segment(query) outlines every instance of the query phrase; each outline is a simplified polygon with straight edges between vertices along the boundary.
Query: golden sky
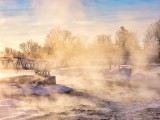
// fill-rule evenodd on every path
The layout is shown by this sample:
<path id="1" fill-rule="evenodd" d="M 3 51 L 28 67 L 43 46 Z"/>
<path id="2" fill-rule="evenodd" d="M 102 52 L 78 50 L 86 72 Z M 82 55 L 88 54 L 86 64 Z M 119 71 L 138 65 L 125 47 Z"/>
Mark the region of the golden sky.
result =
<path id="1" fill-rule="evenodd" d="M 120 26 L 124 26 L 128 29 L 136 33 L 140 40 L 142 40 L 145 32 L 148 26 L 153 22 L 160 18 L 160 0 L 0 0 L 0 48 L 9 47 L 18 48 L 18 44 L 26 41 L 32 39 L 40 43 L 44 42 L 46 35 L 51 29 L 58 26 L 71 31 L 75 34 L 80 34 L 89 36 L 90 38 L 94 38 L 98 34 L 110 34 L 114 36 L 116 31 L 118 30 Z"/>

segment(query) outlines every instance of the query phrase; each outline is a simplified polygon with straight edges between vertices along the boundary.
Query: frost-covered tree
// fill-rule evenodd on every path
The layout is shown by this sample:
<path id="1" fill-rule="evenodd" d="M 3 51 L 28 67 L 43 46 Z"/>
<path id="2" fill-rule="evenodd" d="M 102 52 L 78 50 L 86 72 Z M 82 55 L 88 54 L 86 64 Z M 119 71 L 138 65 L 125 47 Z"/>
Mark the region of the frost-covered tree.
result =
<path id="1" fill-rule="evenodd" d="M 148 49 L 156 59 L 160 59 L 160 20 L 157 21 L 150 25 L 146 33 L 144 41 L 144 45 L 145 49 Z"/>
<path id="2" fill-rule="evenodd" d="M 131 58 L 129 57 L 132 57 L 133 60 L 133 56 L 137 56 L 135 55 L 140 48 L 138 38 L 137 40 L 136 34 L 125 29 L 126 28 L 122 26 L 118 32 L 117 30 L 116 37 L 116 47 L 117 45 L 121 54 L 124 58 L 124 60 L 123 58 L 124 64 L 125 64 L 131 61 L 130 60 Z"/>

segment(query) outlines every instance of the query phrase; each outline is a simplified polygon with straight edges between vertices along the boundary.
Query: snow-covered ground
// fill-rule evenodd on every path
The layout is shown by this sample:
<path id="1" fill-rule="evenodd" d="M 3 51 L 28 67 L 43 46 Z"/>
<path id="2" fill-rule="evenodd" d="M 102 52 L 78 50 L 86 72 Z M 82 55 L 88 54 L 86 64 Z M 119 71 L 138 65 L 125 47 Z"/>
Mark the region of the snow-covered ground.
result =
<path id="1" fill-rule="evenodd" d="M 149 68 L 147 69 L 137 68 L 130 72 L 129 69 L 119 72 L 118 67 L 114 67 L 111 71 L 107 67 L 85 67 L 65 68 L 52 70 L 52 75 L 56 75 L 57 90 L 55 86 L 45 86 L 48 88 L 38 88 L 32 89 L 32 93 L 36 89 L 39 93 L 45 93 L 46 90 L 51 91 L 49 96 L 44 96 L 41 94 L 41 96 L 26 94 L 25 93 L 31 93 L 31 89 L 27 90 L 29 88 L 26 84 L 21 87 L 24 93 L 20 95 L 14 95 L 14 90 L 18 88 L 13 89 L 15 86 L 12 88 L 1 84 L 1 100 L 6 100 L 8 98 L 16 102 L 11 102 L 12 104 L 6 105 L 9 103 L 2 102 L 2 109 L 0 106 L 0 110 L 4 111 L 8 116 L 5 116 L 3 113 L 1 118 L 8 120 L 8 117 L 13 118 L 18 115 L 22 117 L 16 120 L 22 119 L 26 119 L 27 114 L 30 120 L 44 120 L 48 119 L 50 120 L 69 119 L 73 120 L 80 119 L 115 119 L 122 120 L 138 119 L 138 117 L 143 116 L 142 118 L 139 118 L 139 120 L 147 120 L 157 117 L 156 120 L 160 119 L 160 86 L 159 88 L 160 80 L 160 67 Z M 71 88 L 74 90 L 68 94 L 55 94 L 54 90 L 61 91 L 65 90 L 60 88 L 66 88 Z M 20 110 L 27 108 L 32 111 L 33 109 L 33 113 L 23 112 Z M 26 71 L 24 71 L 20 73 L 12 75 L 27 75 Z M 6 97 L 6 91 L 13 94 L 11 96 L 7 95 Z M 34 114 L 35 110 L 37 116 L 33 118 Z M 6 108 L 12 112 L 7 111 L 6 113 Z M 16 103 L 16 107 L 13 103 Z M 30 75 L 34 73 L 29 73 Z"/>
<path id="2" fill-rule="evenodd" d="M 30 70 L 0 70 L 0 78 L 13 77 L 25 75 L 33 75 L 34 73 L 34 71 Z"/>
<path id="3" fill-rule="evenodd" d="M 40 112 L 37 108 L 26 108 L 25 103 L 14 99 L 0 99 L 0 120 L 26 120 L 37 117 L 38 116 L 43 116 L 47 114 L 47 113 Z"/>

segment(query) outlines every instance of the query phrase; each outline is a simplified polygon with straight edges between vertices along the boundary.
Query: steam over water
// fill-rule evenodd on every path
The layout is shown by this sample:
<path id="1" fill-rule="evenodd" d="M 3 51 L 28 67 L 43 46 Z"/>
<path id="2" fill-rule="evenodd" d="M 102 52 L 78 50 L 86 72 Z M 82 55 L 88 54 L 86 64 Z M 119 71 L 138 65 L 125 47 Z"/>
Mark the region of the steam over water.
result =
<path id="1" fill-rule="evenodd" d="M 35 119 L 39 120 L 38 116 L 41 116 L 41 120 L 50 119 L 69 119 L 73 120 L 82 118 L 82 116 L 86 119 L 93 119 L 113 118 L 117 117 L 120 119 L 124 117 L 124 116 L 129 119 L 128 115 L 133 117 L 133 112 L 136 117 L 137 115 L 137 111 L 141 111 L 145 110 L 149 108 L 158 109 L 160 105 L 160 98 L 159 94 L 160 90 L 159 85 L 159 72 L 160 68 L 156 67 L 149 70 L 135 69 L 132 73 L 130 77 L 126 79 L 126 74 L 120 73 L 118 67 L 114 67 L 111 71 L 108 66 L 105 67 L 99 66 L 95 67 L 83 67 L 61 68 L 52 70 L 52 75 L 55 75 L 57 84 L 64 85 L 73 89 L 69 94 L 50 94 L 49 96 L 23 95 L 18 96 L 13 94 L 8 96 L 1 96 L 1 100 L 10 99 L 10 101 L 14 100 L 18 100 L 21 104 L 16 105 L 13 110 L 12 106 L 12 112 L 18 114 L 16 111 L 20 108 L 29 108 L 31 112 L 30 111 L 29 117 Z M 10 70 L 9 76 L 6 71 L 3 71 L 4 74 L 1 73 L 1 78 L 25 75 L 33 75 L 33 71 L 14 71 Z M 11 88 L 7 85 L 1 84 L 0 91 L 13 93 L 15 89 Z M 31 115 L 36 111 L 36 117 Z M 10 119 L 13 119 L 13 114 L 11 114 Z M 25 114 L 28 114 L 26 110 Z M 0 116 L 3 118 L 4 116 Z"/>

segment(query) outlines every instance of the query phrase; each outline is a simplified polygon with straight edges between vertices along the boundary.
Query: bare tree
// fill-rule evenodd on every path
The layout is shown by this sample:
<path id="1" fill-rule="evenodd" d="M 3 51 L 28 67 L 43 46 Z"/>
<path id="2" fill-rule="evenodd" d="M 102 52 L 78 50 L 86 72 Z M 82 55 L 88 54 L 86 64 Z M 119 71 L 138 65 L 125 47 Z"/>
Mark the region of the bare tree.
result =
<path id="1" fill-rule="evenodd" d="M 116 37 L 116 44 L 119 48 L 121 50 L 121 54 L 124 58 L 123 59 L 124 64 L 129 63 L 130 63 L 130 57 L 134 54 L 135 54 L 138 49 L 139 51 L 140 46 L 139 45 L 138 39 L 136 37 L 135 33 L 131 32 L 129 32 L 129 31 L 125 29 L 126 28 L 122 26 L 118 32 L 117 30 Z"/>
<path id="2" fill-rule="evenodd" d="M 116 36 L 116 45 L 117 45 L 122 48 L 125 48 L 126 46 L 126 44 L 129 38 L 129 34 L 128 30 L 125 29 L 124 26 L 121 26 L 119 31 L 117 31 Z"/>
<path id="3" fill-rule="evenodd" d="M 109 46 L 112 44 L 111 37 L 110 35 L 100 34 L 102 35 L 97 35 L 96 40 L 95 42 L 100 45 Z"/>
<path id="4" fill-rule="evenodd" d="M 160 59 L 160 20 L 158 20 L 158 21 L 150 25 L 146 33 L 144 41 L 144 46 L 147 50 L 148 48 L 154 56 L 155 57 L 158 59 Z"/>
<path id="5" fill-rule="evenodd" d="M 4 49 L 4 56 L 7 57 L 15 57 L 17 53 L 17 51 L 12 48 L 7 47 L 5 48 Z"/>
<path id="6" fill-rule="evenodd" d="M 58 28 L 54 28 L 56 29 L 52 29 L 47 36 L 45 42 L 45 46 L 46 46 L 53 50 L 54 49 L 62 47 L 65 47 L 65 45 L 69 44 L 73 41 L 73 37 L 71 32 L 67 30 L 65 30 Z"/>
<path id="7" fill-rule="evenodd" d="M 4 51 L 2 50 L 0 50 L 0 57 L 4 56 Z"/>
<path id="8" fill-rule="evenodd" d="M 78 35 L 74 35 L 69 31 L 64 29 L 56 28 L 50 31 L 46 38 L 44 48 L 46 52 L 48 57 L 51 59 L 54 58 L 52 59 L 59 61 L 56 63 L 66 65 L 68 61 L 74 58 L 76 57 L 74 56 L 79 56 L 83 54 L 81 53 L 85 53 L 84 51 L 86 43 L 86 38 L 87 37 Z"/>
<path id="9" fill-rule="evenodd" d="M 26 57 L 38 58 L 40 56 L 40 52 L 39 52 L 41 48 L 41 47 L 38 43 L 33 41 L 34 40 L 30 40 L 25 43 L 21 43 L 20 45 L 20 49 L 28 56 Z"/>

